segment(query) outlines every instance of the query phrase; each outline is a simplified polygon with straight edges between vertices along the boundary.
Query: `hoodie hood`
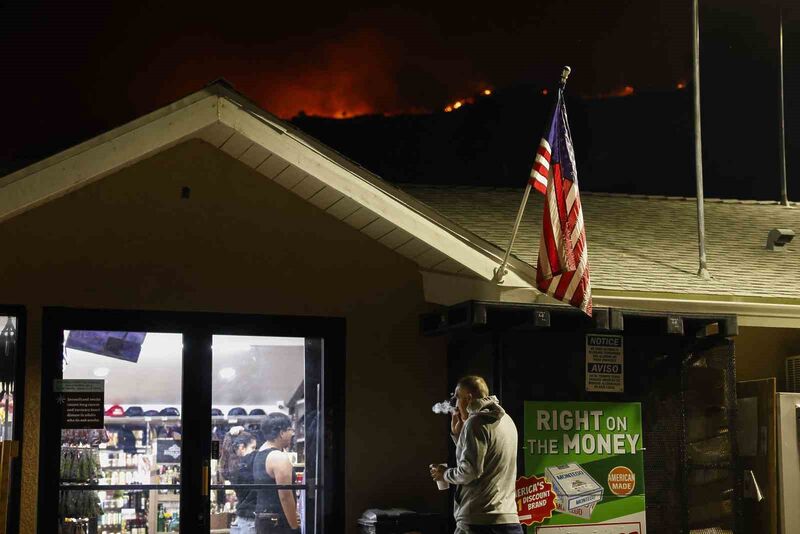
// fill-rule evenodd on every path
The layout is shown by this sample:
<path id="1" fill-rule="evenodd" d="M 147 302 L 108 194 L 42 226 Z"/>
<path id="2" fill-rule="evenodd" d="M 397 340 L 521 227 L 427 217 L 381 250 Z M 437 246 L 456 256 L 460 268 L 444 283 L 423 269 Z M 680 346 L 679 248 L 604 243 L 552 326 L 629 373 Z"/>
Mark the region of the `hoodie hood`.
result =
<path id="1" fill-rule="evenodd" d="M 495 420 L 499 419 L 506 413 L 502 407 L 499 404 L 498 398 L 494 395 L 472 400 L 467 407 L 467 410 L 470 416 L 475 415 L 487 416 Z"/>
<path id="2" fill-rule="evenodd" d="M 458 532 L 467 532 L 462 525 L 507 525 L 519 523 L 515 486 L 517 465 L 518 433 L 513 420 L 500 405 L 496 397 L 489 396 L 472 400 L 467 407 L 469 415 L 459 436 L 452 435 L 456 445 L 456 466 L 445 470 L 444 477 L 446 481 L 456 485 L 454 500 L 454 516 Z"/>

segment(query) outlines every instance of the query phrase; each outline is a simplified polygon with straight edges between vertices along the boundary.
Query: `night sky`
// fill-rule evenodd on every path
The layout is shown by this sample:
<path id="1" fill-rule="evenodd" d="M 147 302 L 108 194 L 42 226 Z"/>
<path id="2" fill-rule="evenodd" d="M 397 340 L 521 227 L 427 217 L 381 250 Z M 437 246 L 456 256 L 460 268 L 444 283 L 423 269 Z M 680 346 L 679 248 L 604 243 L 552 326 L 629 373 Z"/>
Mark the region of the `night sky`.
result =
<path id="1" fill-rule="evenodd" d="M 223 78 L 271 112 L 285 118 L 304 114 L 343 118 L 369 114 L 439 113 L 448 104 L 488 88 L 496 92 L 523 86 L 535 91 L 552 86 L 563 63 L 574 67 L 568 88 L 572 96 L 590 101 L 634 91 L 635 95 L 678 91 L 678 85 L 690 83 L 691 1 L 657 0 L 591 2 L 574 0 L 544 0 L 509 5 L 487 2 L 477 8 L 465 3 L 410 2 L 381 5 L 371 2 L 313 4 L 297 2 L 274 3 L 80 2 L 5 1 L 0 9 L 0 61 L 5 124 L 0 145 L 0 175 L 185 96 L 217 78 Z M 710 150 L 734 150 L 738 138 L 762 136 L 764 159 L 777 155 L 777 1 L 713 0 L 702 2 L 704 106 L 709 104 L 708 124 Z M 796 44 L 799 10 L 787 12 L 787 91 L 799 100 Z M 791 98 L 790 127 L 794 133 L 800 103 Z M 540 136 L 541 123 L 531 124 L 531 144 Z M 583 139 L 590 152 L 595 145 L 588 134 Z M 772 188 L 752 195 L 772 198 Z M 642 126 L 632 119 L 631 132 Z M 601 175 L 594 189 L 603 190 Z M 777 168 L 771 162 L 766 175 Z"/>

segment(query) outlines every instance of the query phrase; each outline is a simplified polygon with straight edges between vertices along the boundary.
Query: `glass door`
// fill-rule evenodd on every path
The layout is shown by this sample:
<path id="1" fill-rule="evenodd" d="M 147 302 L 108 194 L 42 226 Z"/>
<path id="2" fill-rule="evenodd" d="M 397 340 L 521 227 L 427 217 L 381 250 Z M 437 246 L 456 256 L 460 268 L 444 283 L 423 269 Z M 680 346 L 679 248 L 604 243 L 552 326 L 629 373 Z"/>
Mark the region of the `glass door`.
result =
<path id="1" fill-rule="evenodd" d="M 331 439 L 328 448 L 322 447 L 326 419 L 338 421 L 334 404 L 325 413 L 324 348 L 326 342 L 342 362 L 344 322 L 333 319 L 221 315 L 215 314 L 114 312 L 50 308 L 43 314 L 42 407 L 38 531 L 43 534 L 157 534 L 169 532 L 228 534 L 259 525 L 298 528 L 305 534 L 321 534 L 323 522 L 339 522 L 337 493 L 321 485 L 326 473 L 341 472 L 341 455 Z M 343 364 L 328 373 L 328 385 L 341 380 Z"/>
<path id="2" fill-rule="evenodd" d="M 210 486 L 209 524 L 211 532 L 268 532 L 270 527 L 284 527 L 311 534 L 316 532 L 319 492 L 316 469 L 320 452 L 317 438 L 319 434 L 321 343 L 310 338 L 269 336 L 214 335 L 212 339 Z"/>
<path id="3" fill-rule="evenodd" d="M 179 333 L 68 330 L 63 332 L 62 378 L 55 381 L 56 402 L 61 408 L 59 460 L 58 527 L 63 534 L 92 533 L 104 534 L 121 533 L 139 534 L 180 531 L 180 501 L 183 424 L 182 415 L 183 336 Z"/>

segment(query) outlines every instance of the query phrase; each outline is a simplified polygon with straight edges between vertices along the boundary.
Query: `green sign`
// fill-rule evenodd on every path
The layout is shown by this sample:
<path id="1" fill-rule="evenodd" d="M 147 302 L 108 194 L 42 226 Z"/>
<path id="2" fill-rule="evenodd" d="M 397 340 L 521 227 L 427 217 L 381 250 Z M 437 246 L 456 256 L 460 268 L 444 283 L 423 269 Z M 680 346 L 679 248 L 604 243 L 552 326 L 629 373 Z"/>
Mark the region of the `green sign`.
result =
<path id="1" fill-rule="evenodd" d="M 598 532 L 597 527 L 604 524 L 626 534 L 645 534 L 645 499 L 641 407 L 639 403 L 569 402 L 530 402 L 525 402 L 524 439 L 525 474 L 529 477 L 542 477 L 555 495 L 555 508 L 551 516 L 531 525 L 537 534 L 586 534 Z"/>

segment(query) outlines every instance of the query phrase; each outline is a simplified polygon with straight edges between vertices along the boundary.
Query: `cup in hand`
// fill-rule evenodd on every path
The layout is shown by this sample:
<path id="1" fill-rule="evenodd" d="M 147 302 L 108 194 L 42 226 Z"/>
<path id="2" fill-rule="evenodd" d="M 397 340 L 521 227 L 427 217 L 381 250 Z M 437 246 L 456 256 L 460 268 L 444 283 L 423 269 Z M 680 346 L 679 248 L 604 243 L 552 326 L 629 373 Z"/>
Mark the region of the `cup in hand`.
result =
<path id="1" fill-rule="evenodd" d="M 449 487 L 449 483 L 445 480 L 437 480 L 436 482 L 438 490 L 447 490 Z M 443 464 L 436 464 L 439 466 L 445 468 L 447 468 L 447 464 L 441 463 Z"/>

